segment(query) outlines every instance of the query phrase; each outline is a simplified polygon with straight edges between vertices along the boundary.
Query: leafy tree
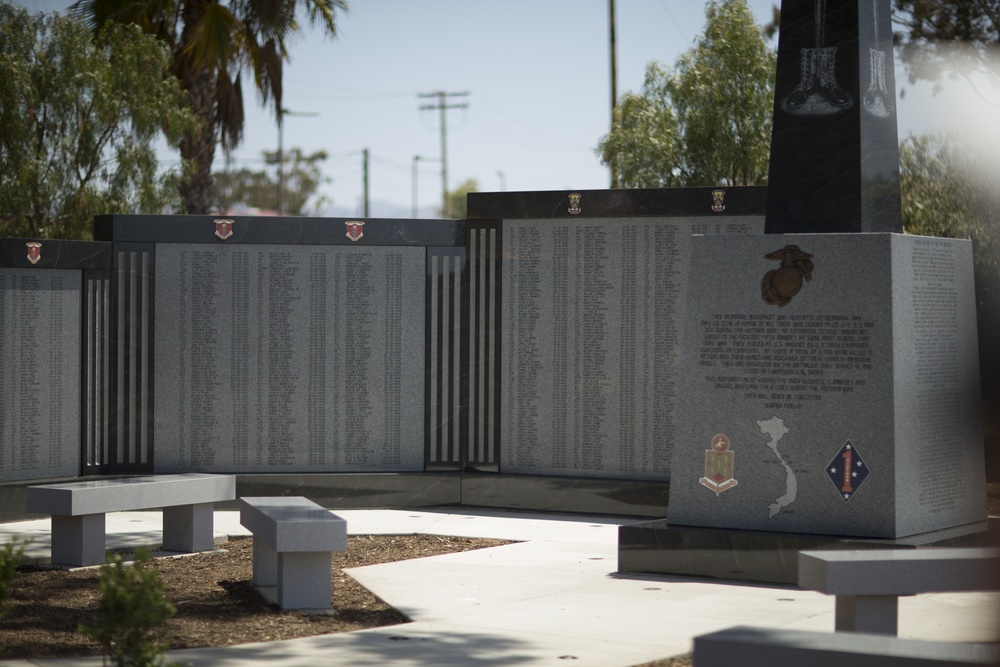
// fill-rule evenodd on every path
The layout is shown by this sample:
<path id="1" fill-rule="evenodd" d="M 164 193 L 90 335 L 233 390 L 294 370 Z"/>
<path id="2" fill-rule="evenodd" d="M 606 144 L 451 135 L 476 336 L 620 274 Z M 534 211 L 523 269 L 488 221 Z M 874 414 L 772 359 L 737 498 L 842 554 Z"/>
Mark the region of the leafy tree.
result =
<path id="1" fill-rule="evenodd" d="M 288 41 L 302 30 L 295 13 L 297 3 L 293 0 L 78 0 L 71 6 L 74 13 L 87 19 L 96 31 L 108 21 L 138 25 L 143 32 L 154 36 L 168 46 L 171 56 L 171 72 L 188 94 L 193 109 L 201 124 L 198 132 L 188 132 L 180 145 L 181 157 L 195 166 L 181 186 L 184 208 L 189 213 L 207 213 L 213 201 L 211 168 L 217 141 L 221 140 L 225 148 L 233 149 L 241 142 L 244 125 L 242 73 L 251 74 L 261 102 L 272 105 L 281 120 L 283 65 L 289 58 Z M 329 36 L 335 36 L 335 11 L 347 11 L 346 0 L 301 0 L 311 24 L 319 24 Z"/>
<path id="2" fill-rule="evenodd" d="M 988 74 L 994 84 L 1000 84 L 1000 62 L 995 58 L 1000 41 L 1000 0 L 894 0 L 894 21 L 905 29 L 894 35 L 902 60 L 906 64 L 911 84 L 921 79 L 936 82 L 936 89 L 940 90 L 940 82 L 946 77 L 966 77 L 975 72 Z"/>
<path id="3" fill-rule="evenodd" d="M 151 144 L 162 129 L 175 146 L 183 132 L 195 127 L 194 116 L 187 110 L 183 92 L 167 75 L 168 57 L 160 44 L 131 27 L 119 26 L 101 31 L 95 43 L 84 24 L 58 15 L 33 14 L 8 4 L 0 4 L 0 229 L 0 235 L 52 238 L 84 238 L 90 235 L 90 223 L 95 213 L 158 212 L 176 200 L 176 177 L 158 177 L 156 156 Z"/>
<path id="4" fill-rule="evenodd" d="M 655 62 L 649 63 L 641 94 L 625 93 L 614 113 L 611 132 L 602 139 L 597 149 L 604 164 L 616 163 L 623 187 L 651 187 L 724 184 L 735 185 L 757 184 L 766 182 L 776 59 L 744 0 L 714 0 L 707 5 L 705 31 L 694 48 L 679 58 L 672 74 Z"/>
<path id="5" fill-rule="evenodd" d="M 474 178 L 470 178 L 461 183 L 453 190 L 449 191 L 447 195 L 449 200 L 450 213 L 450 217 L 454 219 L 465 219 L 467 216 L 467 193 L 479 191 L 479 185 L 478 180 Z"/>
<path id="6" fill-rule="evenodd" d="M 285 162 L 290 164 L 285 173 L 284 209 L 290 215 L 305 215 L 314 214 L 330 201 L 324 197 L 313 200 L 321 184 L 330 181 L 322 176 L 319 164 L 328 157 L 326 151 L 318 151 L 305 156 L 300 148 L 293 148 L 285 154 Z M 278 211 L 278 177 L 264 170 L 257 171 L 245 168 L 234 172 L 216 172 L 214 176 L 219 211 L 226 211 L 239 204 L 272 211 Z M 264 151 L 265 162 L 277 165 L 277 152 Z M 312 206 L 307 208 L 309 201 L 313 199 Z"/>
<path id="7" fill-rule="evenodd" d="M 977 305 L 984 386 L 987 391 L 1000 391 L 1000 376 L 990 378 L 1000 367 L 1000 353 L 991 342 L 1000 339 L 1000 219 L 1000 197 L 992 181 L 995 168 L 990 166 L 989 157 L 984 156 L 948 135 L 911 135 L 901 142 L 899 149 L 903 223 L 906 232 L 921 235 L 971 239 L 973 244 Z"/>
<path id="8" fill-rule="evenodd" d="M 656 61 L 648 63 L 641 94 L 627 92 L 622 95 L 615 108 L 611 132 L 603 138 L 599 146 L 603 164 L 616 162 L 619 184 L 625 187 L 647 188 L 680 186 L 686 182 L 686 169 L 684 165 L 683 140 L 671 99 L 671 75 Z"/>

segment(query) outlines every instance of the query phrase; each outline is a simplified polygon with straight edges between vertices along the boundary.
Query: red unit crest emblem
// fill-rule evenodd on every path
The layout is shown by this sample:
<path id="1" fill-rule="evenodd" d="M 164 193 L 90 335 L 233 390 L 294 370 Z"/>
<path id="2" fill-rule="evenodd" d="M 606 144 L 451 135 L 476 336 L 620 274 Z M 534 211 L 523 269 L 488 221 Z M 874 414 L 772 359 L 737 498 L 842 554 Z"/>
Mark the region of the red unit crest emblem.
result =
<path id="1" fill-rule="evenodd" d="M 42 244 L 37 242 L 26 242 L 27 254 L 27 258 L 32 265 L 37 264 L 41 258 L 41 250 Z"/>
<path id="2" fill-rule="evenodd" d="M 229 238 L 233 235 L 233 231 L 234 221 L 231 219 L 215 219 L 215 235 L 222 240 L 225 240 Z"/>
<path id="3" fill-rule="evenodd" d="M 345 224 L 347 229 L 346 235 L 353 243 L 359 240 L 364 236 L 363 229 L 365 222 L 359 221 L 347 221 Z"/>

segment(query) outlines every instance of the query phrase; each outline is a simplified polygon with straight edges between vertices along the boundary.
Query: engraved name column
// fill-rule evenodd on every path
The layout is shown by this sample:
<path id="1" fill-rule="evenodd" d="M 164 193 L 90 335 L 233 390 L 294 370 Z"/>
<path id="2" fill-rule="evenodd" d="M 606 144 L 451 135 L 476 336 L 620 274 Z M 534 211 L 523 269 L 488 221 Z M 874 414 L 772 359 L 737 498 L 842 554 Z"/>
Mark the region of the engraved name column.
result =
<path id="1" fill-rule="evenodd" d="M 16 305 L 15 310 L 18 334 L 17 385 L 16 399 L 18 403 L 18 438 L 13 444 L 17 449 L 16 466 L 19 471 L 35 470 L 38 466 L 36 446 L 41 434 L 41 429 L 39 361 L 38 349 L 35 344 L 36 332 L 41 319 L 38 307 L 39 277 L 31 275 L 21 275 L 20 287 L 15 296 Z"/>
<path id="2" fill-rule="evenodd" d="M 308 445 L 308 465 L 324 465 L 326 461 L 327 433 L 326 407 L 327 359 L 327 253 L 312 253 L 309 258 L 308 362 L 308 391 L 307 395 Z"/>
<path id="3" fill-rule="evenodd" d="M 226 341 L 230 347 L 231 371 L 231 391 L 233 400 L 232 419 L 232 461 L 235 466 L 247 466 L 249 462 L 250 416 L 250 358 L 251 348 L 249 295 L 251 287 L 250 251 L 238 249 L 232 252 L 231 283 L 231 332 Z"/>
<path id="4" fill-rule="evenodd" d="M 386 258 L 384 285 L 384 353 L 383 357 L 385 406 L 384 421 L 385 443 L 382 453 L 382 465 L 393 466 L 400 464 L 400 438 L 402 429 L 401 416 L 401 339 L 402 317 L 402 287 L 403 271 L 401 254 L 390 254 Z"/>
<path id="5" fill-rule="evenodd" d="M 607 277 L 607 263 L 606 259 L 607 233 L 601 226 L 589 226 L 581 230 L 583 237 L 583 260 L 582 299 L 586 314 L 582 321 L 582 364 L 579 369 L 581 404 L 581 430 L 580 434 L 581 452 L 580 468 L 589 471 L 599 471 L 604 469 L 603 451 L 605 439 L 604 434 L 607 412 L 607 394 L 610 383 L 608 375 L 608 295 L 611 290 L 611 284 Z"/>
<path id="6" fill-rule="evenodd" d="M 519 271 L 516 292 L 517 305 L 515 330 L 518 343 L 515 370 L 518 389 L 516 408 L 517 420 L 516 429 L 518 446 L 516 462 L 518 466 L 534 466 L 538 464 L 537 457 L 541 444 L 539 439 L 538 402 L 539 367 L 541 360 L 537 327 L 540 315 L 540 298 L 538 241 L 529 234 L 522 232 L 518 238 Z"/>
<path id="7" fill-rule="evenodd" d="M 369 398 L 369 377 L 372 365 L 372 352 L 371 339 L 373 332 L 372 298 L 373 294 L 372 259 L 370 253 L 350 253 L 345 258 L 345 320 L 344 355 L 345 425 L 346 450 L 345 462 L 348 467 L 361 467 L 367 463 L 374 450 L 369 424 L 372 408 Z"/>
<path id="8" fill-rule="evenodd" d="M 190 459 L 192 467 L 204 467 L 213 465 L 215 460 L 215 432 L 218 421 L 217 396 L 221 383 L 217 361 L 220 350 L 219 331 L 216 321 L 211 317 L 197 316 L 190 319 L 190 404 L 188 410 L 191 428 L 190 439 Z M 190 270 L 191 281 L 189 294 L 192 314 L 214 313 L 219 305 L 219 275 L 216 264 L 216 253 L 212 251 L 193 251 L 191 255 L 192 263 Z"/>
<path id="9" fill-rule="evenodd" d="M 294 461 L 293 431 L 296 426 L 293 409 L 293 402 L 300 377 L 293 359 L 293 347 L 289 344 L 293 334 L 292 316 L 295 305 L 301 298 L 297 277 L 299 270 L 298 264 L 293 261 L 293 253 L 286 251 L 273 251 L 268 253 L 269 273 L 268 291 L 269 307 L 267 317 L 269 329 L 267 353 L 268 385 L 267 416 L 267 466 L 291 465 Z"/>
<path id="10" fill-rule="evenodd" d="M 553 365 L 552 412 L 552 466 L 556 468 L 569 468 L 568 453 L 570 449 L 567 439 L 572 437 L 570 430 L 569 387 L 571 382 L 569 349 L 570 317 L 568 281 L 569 277 L 570 231 L 566 225 L 553 228 L 552 259 L 552 276 L 551 281 L 553 313 L 552 361 Z"/>

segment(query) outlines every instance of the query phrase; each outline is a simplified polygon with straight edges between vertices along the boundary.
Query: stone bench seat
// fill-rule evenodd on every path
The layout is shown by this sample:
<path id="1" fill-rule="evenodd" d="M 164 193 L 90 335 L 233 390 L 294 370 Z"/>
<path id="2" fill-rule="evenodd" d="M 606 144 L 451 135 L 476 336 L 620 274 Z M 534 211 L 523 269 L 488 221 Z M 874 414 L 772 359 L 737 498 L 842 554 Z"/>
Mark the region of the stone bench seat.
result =
<path id="1" fill-rule="evenodd" d="M 978 667 L 997 664 L 1000 659 L 1000 647 L 994 644 L 925 641 L 861 633 L 844 634 L 784 629 L 737 626 L 694 638 L 694 666 L 699 667 L 798 667 L 806 665 L 810 667 L 961 667 Z"/>
<path id="2" fill-rule="evenodd" d="M 1000 591 L 1000 548 L 927 548 L 916 549 L 805 551 L 799 553 L 798 582 L 801 587 L 836 596 L 835 630 L 892 635 L 898 634 L 898 597 L 939 592 Z"/>
<path id="3" fill-rule="evenodd" d="M 106 513 L 135 510 L 163 509 L 163 529 L 162 548 L 167 551 L 186 552 L 208 551 L 214 548 L 214 502 L 235 500 L 235 476 L 192 473 L 92 480 L 27 487 L 26 493 L 26 510 L 31 513 L 51 515 L 51 558 L 53 565 L 75 567 L 105 563 L 106 542 Z"/>
<path id="4" fill-rule="evenodd" d="M 345 520 L 304 497 L 247 497 L 239 499 L 240 523 L 253 534 L 253 583 L 265 597 L 283 609 L 318 611 L 330 611 L 332 594 L 332 551 L 347 551 L 347 529 Z"/>

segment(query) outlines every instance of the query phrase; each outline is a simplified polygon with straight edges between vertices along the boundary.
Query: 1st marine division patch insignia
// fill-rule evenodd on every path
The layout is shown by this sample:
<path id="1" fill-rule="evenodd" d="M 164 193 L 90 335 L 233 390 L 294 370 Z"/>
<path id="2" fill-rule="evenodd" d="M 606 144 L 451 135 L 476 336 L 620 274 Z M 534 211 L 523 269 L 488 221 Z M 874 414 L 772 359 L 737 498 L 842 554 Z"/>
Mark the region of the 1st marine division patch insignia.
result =
<path id="1" fill-rule="evenodd" d="M 843 446 L 827 467 L 826 472 L 829 477 L 845 502 L 849 501 L 853 495 L 868 476 L 870 471 L 860 454 L 849 439 Z"/>

